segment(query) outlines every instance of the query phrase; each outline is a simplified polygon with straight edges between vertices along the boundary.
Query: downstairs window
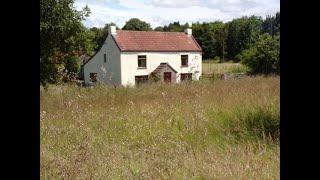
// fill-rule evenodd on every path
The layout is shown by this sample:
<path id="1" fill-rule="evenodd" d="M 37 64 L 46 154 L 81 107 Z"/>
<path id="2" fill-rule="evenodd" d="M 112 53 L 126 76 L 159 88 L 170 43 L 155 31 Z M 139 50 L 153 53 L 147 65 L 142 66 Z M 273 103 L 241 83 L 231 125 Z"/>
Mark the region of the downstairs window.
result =
<path id="1" fill-rule="evenodd" d="M 90 78 L 92 82 L 97 82 L 97 73 L 90 73 Z"/>
<path id="2" fill-rule="evenodd" d="M 147 83 L 148 81 L 148 75 L 143 75 L 145 76 L 135 76 L 135 83 L 136 85 L 144 83 Z"/>
<path id="3" fill-rule="evenodd" d="M 192 80 L 192 73 L 181 73 L 181 81 L 190 80 Z"/>

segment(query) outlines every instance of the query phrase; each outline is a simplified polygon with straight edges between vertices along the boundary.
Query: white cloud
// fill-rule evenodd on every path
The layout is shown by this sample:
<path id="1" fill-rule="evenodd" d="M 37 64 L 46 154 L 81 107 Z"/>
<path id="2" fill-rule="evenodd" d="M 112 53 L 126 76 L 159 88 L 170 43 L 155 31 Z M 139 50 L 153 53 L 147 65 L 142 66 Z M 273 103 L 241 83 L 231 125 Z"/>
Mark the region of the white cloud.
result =
<path id="1" fill-rule="evenodd" d="M 85 25 L 89 27 L 95 26 L 98 27 L 103 27 L 105 23 L 115 22 L 120 28 L 124 26 L 125 22 L 132 18 L 137 18 L 151 24 L 152 27 L 162 26 L 167 25 L 171 22 L 179 21 L 181 24 L 187 22 L 189 23 L 199 21 L 199 22 L 220 20 L 225 22 L 237 18 L 244 16 L 256 15 L 265 18 L 266 15 L 273 15 L 280 10 L 280 0 L 267 0 L 263 1 L 255 0 L 149 0 L 151 1 L 143 0 L 76 0 L 75 5 L 79 10 L 87 4 L 92 12 L 89 18 L 85 21 Z"/>
<path id="2" fill-rule="evenodd" d="M 150 2 L 147 2 L 147 4 L 150 4 L 156 7 L 160 7 L 173 8 L 181 8 L 186 7 L 195 6 L 199 5 L 200 1 L 198 0 L 154 0 Z"/>
<path id="3" fill-rule="evenodd" d="M 109 3 L 116 4 L 117 4 L 121 1 L 119 0 L 89 0 L 91 1 L 85 0 L 76 0 L 76 3 L 86 3 L 90 4 L 88 3 L 93 4 L 111 4 Z"/>

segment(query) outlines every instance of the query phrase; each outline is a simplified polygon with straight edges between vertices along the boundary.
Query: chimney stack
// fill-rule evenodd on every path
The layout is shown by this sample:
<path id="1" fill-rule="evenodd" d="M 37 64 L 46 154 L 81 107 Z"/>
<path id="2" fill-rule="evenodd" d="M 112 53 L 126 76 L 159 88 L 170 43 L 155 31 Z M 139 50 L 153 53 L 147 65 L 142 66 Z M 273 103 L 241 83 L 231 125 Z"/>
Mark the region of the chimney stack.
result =
<path id="1" fill-rule="evenodd" d="M 109 34 L 113 34 L 111 35 L 117 34 L 116 31 L 116 27 L 114 26 L 109 26 L 108 30 Z"/>
<path id="2" fill-rule="evenodd" d="M 192 29 L 188 28 L 189 29 L 185 29 L 184 32 L 185 33 L 189 36 L 193 35 L 192 34 Z"/>

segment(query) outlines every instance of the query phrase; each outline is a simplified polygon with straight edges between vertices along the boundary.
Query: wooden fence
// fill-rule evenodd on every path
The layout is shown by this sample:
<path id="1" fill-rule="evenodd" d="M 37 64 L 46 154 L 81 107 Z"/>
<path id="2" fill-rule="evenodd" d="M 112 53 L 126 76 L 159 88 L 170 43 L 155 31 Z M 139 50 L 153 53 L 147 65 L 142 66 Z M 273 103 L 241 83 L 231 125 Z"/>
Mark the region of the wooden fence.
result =
<path id="1" fill-rule="evenodd" d="M 233 73 L 217 74 L 204 74 L 204 73 L 200 76 L 200 80 L 213 80 L 220 79 L 224 80 L 231 79 L 236 79 L 245 77 L 248 75 L 245 73 Z"/>

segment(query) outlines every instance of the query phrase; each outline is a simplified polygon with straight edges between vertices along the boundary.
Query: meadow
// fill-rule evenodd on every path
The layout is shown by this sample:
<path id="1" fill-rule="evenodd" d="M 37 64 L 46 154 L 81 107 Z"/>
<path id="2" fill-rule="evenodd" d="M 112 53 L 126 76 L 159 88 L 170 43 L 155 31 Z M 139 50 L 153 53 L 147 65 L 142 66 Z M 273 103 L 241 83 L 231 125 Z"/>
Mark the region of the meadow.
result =
<path id="1" fill-rule="evenodd" d="M 218 63 L 218 61 L 214 60 L 204 60 L 202 64 L 202 70 L 204 74 L 216 74 L 233 73 L 246 73 L 248 70 L 248 68 L 244 65 L 240 63 L 227 62 L 223 63 Z"/>
<path id="2" fill-rule="evenodd" d="M 52 85 L 46 90 L 40 87 L 40 179 L 280 179 L 280 80 L 279 76 L 263 77 L 258 76 L 229 80 L 224 80 L 189 82 L 178 84 L 159 84 L 143 85 L 133 88 L 111 87 L 107 86 L 81 87 L 72 84 Z"/>

